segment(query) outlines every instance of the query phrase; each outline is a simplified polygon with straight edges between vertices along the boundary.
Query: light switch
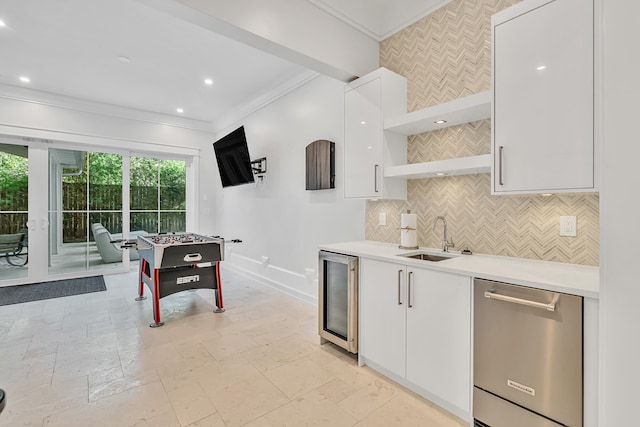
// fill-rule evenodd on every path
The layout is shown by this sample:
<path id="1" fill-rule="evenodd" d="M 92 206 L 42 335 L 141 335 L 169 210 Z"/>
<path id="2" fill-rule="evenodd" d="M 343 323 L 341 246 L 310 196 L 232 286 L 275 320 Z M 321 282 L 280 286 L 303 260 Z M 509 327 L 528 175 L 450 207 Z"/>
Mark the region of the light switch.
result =
<path id="1" fill-rule="evenodd" d="M 564 236 L 575 237 L 577 234 L 577 220 L 576 216 L 560 216 L 560 236 Z"/>
<path id="2" fill-rule="evenodd" d="M 384 212 L 380 212 L 379 215 L 379 226 L 386 226 L 386 213 Z"/>

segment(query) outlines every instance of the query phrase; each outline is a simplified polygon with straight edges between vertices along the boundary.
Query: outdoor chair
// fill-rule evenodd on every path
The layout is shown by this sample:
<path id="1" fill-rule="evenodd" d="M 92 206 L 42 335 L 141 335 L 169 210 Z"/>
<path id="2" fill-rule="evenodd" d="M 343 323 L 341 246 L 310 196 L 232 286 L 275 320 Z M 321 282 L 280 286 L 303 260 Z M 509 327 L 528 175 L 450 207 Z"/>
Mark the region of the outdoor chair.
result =
<path id="1" fill-rule="evenodd" d="M 15 266 L 25 266 L 28 262 L 28 253 L 26 249 L 26 234 L 21 232 L 22 233 L 8 234 L 4 234 L 0 235 L 0 257 L 5 257 L 10 265 Z"/>

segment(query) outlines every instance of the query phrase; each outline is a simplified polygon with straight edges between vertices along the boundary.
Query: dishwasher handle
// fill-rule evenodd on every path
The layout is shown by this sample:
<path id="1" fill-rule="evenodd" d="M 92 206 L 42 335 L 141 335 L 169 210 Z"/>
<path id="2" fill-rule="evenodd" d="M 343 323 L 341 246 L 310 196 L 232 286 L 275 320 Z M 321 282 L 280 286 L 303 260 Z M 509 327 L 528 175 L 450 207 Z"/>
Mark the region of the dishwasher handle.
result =
<path id="1" fill-rule="evenodd" d="M 485 291 L 484 294 L 485 298 L 498 300 L 542 309 L 553 312 L 555 311 L 556 304 L 559 298 L 559 294 L 555 292 L 551 303 L 543 303 L 519 298 L 515 297 L 508 296 L 495 293 L 495 289 L 491 291 Z"/>

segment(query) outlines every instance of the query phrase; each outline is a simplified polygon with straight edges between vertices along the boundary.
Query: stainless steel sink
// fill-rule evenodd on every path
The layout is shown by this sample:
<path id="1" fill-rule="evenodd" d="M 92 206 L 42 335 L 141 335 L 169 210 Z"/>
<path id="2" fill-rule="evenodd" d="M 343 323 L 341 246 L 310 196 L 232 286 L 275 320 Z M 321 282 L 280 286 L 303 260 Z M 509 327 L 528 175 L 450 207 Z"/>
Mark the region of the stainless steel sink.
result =
<path id="1" fill-rule="evenodd" d="M 428 261 L 434 262 L 446 260 L 452 258 L 452 256 L 443 256 L 424 253 L 420 253 L 416 254 L 412 254 L 400 255 L 402 256 L 410 258 Z"/>

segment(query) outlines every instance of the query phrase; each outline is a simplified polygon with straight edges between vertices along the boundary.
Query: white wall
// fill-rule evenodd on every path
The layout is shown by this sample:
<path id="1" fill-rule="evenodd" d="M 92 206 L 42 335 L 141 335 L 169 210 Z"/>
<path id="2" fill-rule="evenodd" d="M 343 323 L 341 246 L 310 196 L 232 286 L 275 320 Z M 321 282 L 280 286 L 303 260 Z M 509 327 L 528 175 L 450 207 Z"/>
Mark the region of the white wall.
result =
<path id="1" fill-rule="evenodd" d="M 206 190 L 202 181 L 201 188 L 210 201 L 212 193 L 216 192 L 215 223 L 206 224 L 206 214 L 202 213 L 201 228 L 211 233 L 219 234 L 228 239 L 239 238 L 244 243 L 228 246 L 232 251 L 224 262 L 225 266 L 240 269 L 267 283 L 308 301 L 315 301 L 317 297 L 317 245 L 324 243 L 358 240 L 364 239 L 364 202 L 360 200 L 343 200 L 343 144 L 344 122 L 343 98 L 345 84 L 327 77 L 319 77 L 223 131 L 217 137 L 222 136 L 244 124 L 251 158 L 267 157 L 268 171 L 265 183 L 222 188 L 216 166 L 210 167 L 205 181 L 214 184 Z M 317 139 L 327 139 L 336 143 L 336 188 L 331 190 L 305 191 L 305 146 Z M 205 164 L 216 165 L 211 144 L 203 148 L 200 162 L 203 170 Z M 263 255 L 269 258 L 269 265 L 265 268 L 261 263 Z"/>
<path id="2" fill-rule="evenodd" d="M 640 15 L 640 2 L 613 0 L 604 0 L 604 131 L 601 203 L 601 250 L 600 254 L 601 280 L 601 384 L 600 427 L 638 425 L 638 385 L 640 381 L 640 281 L 638 277 L 638 253 L 635 247 L 640 240 L 640 178 L 637 172 L 640 150 L 638 139 L 638 100 L 640 96 L 640 57 L 637 53 L 637 43 L 640 38 L 640 27 L 637 20 Z"/>

